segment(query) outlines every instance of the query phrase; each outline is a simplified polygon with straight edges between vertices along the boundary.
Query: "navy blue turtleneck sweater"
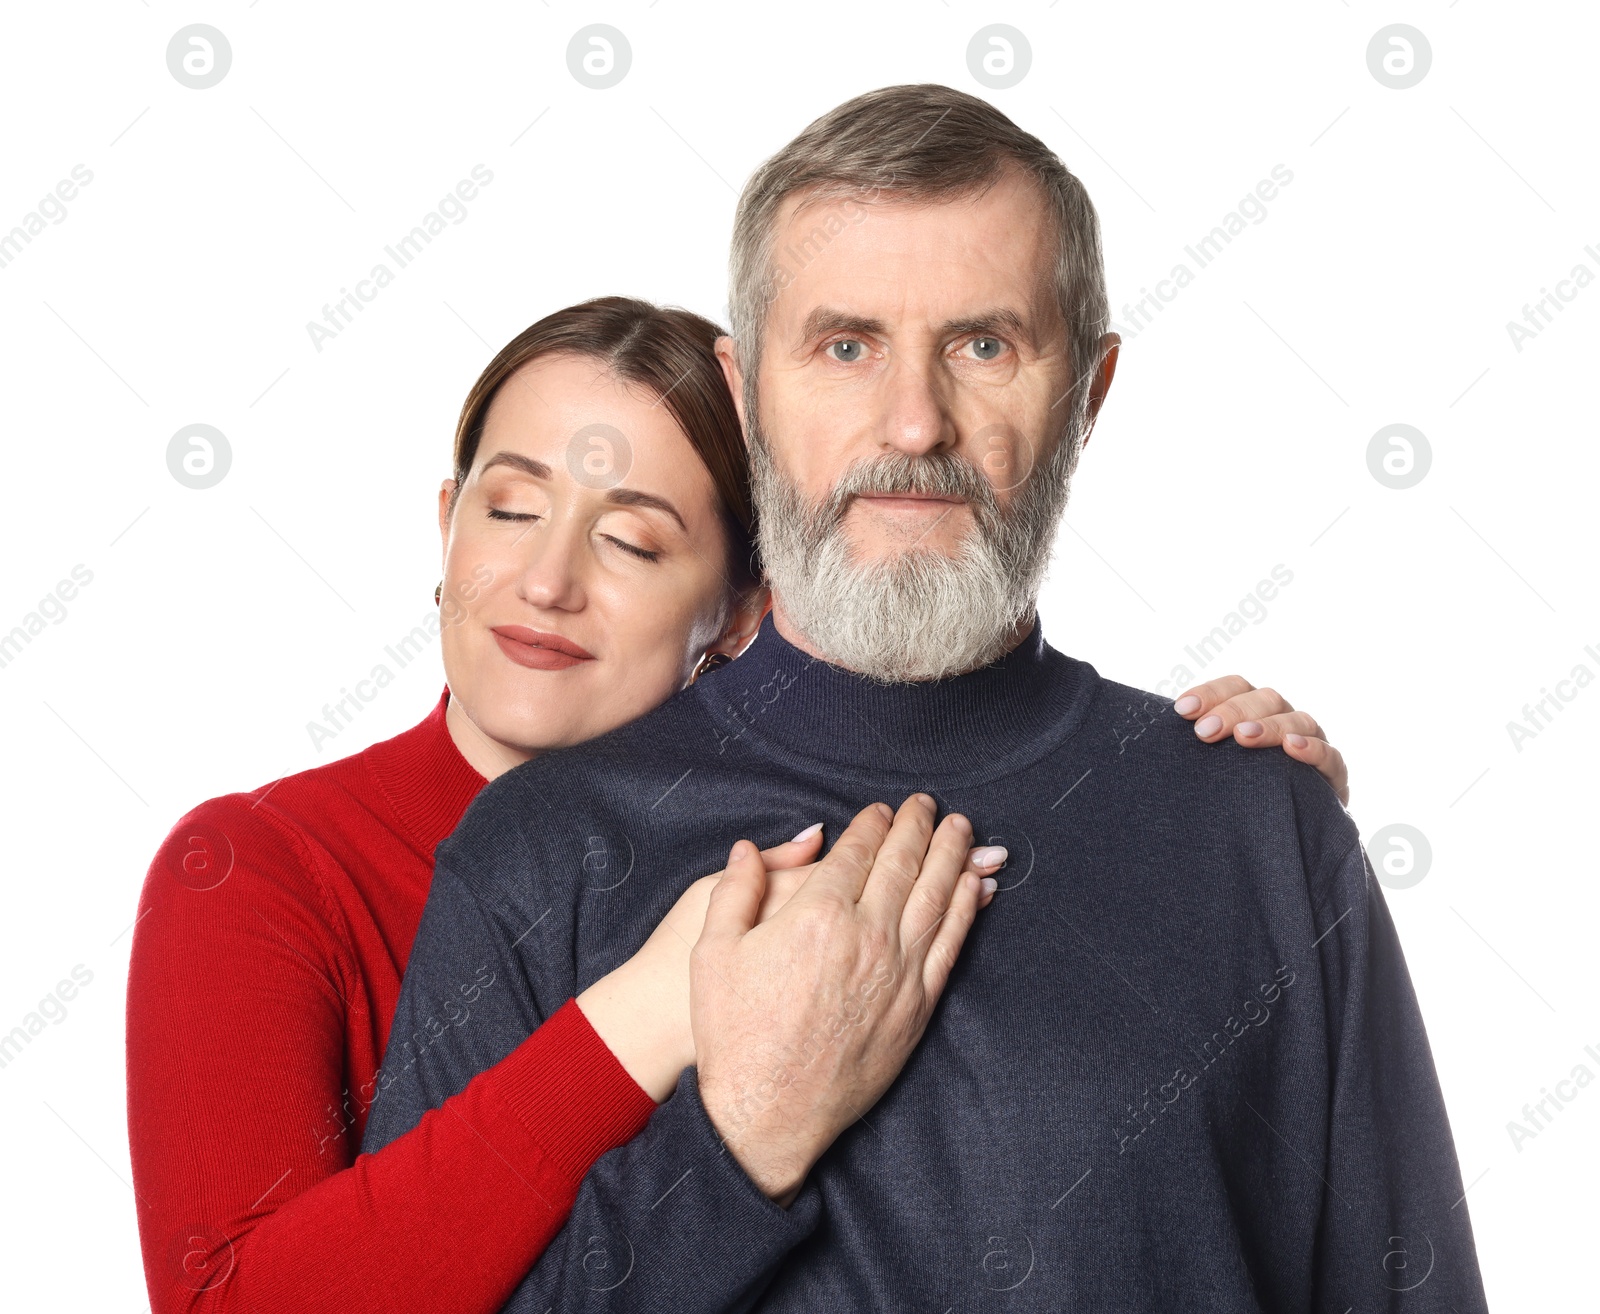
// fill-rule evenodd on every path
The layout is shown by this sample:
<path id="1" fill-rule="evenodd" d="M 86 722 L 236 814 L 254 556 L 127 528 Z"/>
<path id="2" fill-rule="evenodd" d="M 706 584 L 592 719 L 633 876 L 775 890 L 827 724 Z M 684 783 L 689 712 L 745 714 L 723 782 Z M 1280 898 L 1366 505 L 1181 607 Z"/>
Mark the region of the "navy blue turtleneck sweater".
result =
<path id="1" fill-rule="evenodd" d="M 996 901 L 981 914 L 922 1043 L 885 1097 L 826 1153 L 789 1210 L 766 1200 L 720 1143 L 689 1070 L 639 1138 L 602 1158 L 585 1181 L 568 1224 L 514 1294 L 507 1309 L 698 1311 L 968 1310 L 1213 1311 L 1482 1311 L 1484 1304 L 1461 1180 L 1427 1040 L 1394 930 L 1351 821 L 1317 773 L 1279 753 L 1201 744 L 1167 701 L 1109 681 L 1046 645 L 1039 630 L 995 666 L 932 684 L 882 685 L 805 656 L 768 622 L 746 654 L 636 722 L 586 745 L 541 757 L 490 784 L 437 852 L 435 879 L 412 953 L 363 1149 L 383 1146 L 516 1047 L 547 1015 L 634 952 L 692 878 L 721 868 L 734 838 L 774 844 L 816 819 L 834 836 L 860 807 L 925 791 L 1011 852 Z M 460 992 L 488 972 L 495 982 L 465 1009 Z"/>

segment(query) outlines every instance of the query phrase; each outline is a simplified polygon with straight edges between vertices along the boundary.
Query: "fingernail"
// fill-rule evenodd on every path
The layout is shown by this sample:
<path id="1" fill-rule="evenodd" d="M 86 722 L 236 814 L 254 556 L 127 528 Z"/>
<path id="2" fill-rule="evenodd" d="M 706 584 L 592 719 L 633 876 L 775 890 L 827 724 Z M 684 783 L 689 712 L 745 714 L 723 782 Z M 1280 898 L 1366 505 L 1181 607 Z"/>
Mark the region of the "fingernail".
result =
<path id="1" fill-rule="evenodd" d="M 822 827 L 822 823 L 818 822 L 808 826 L 794 836 L 790 843 L 800 842 L 807 839 L 819 831 Z"/>
<path id="2" fill-rule="evenodd" d="M 1174 704 L 1174 710 L 1180 714 L 1186 715 L 1195 711 L 1202 705 L 1199 697 L 1191 694 L 1178 699 Z"/>
<path id="3" fill-rule="evenodd" d="M 1257 737 L 1264 731 L 1261 722 L 1251 721 L 1245 721 L 1236 727 L 1238 733 L 1246 737 Z"/>
<path id="4" fill-rule="evenodd" d="M 1286 742 L 1293 747 L 1298 749 L 1302 749 L 1307 746 L 1308 741 L 1306 737 L 1297 733 L 1291 733 L 1286 736 Z"/>
<path id="5" fill-rule="evenodd" d="M 883 819 L 892 821 L 895 815 L 893 810 L 886 804 L 881 802 L 875 805 Z"/>
<path id="6" fill-rule="evenodd" d="M 980 882 L 981 894 L 993 894 L 997 889 L 998 883 L 996 878 L 992 877 L 983 877 Z"/>
<path id="7" fill-rule="evenodd" d="M 978 866 L 988 867 L 997 866 L 1005 862 L 1008 857 L 1008 849 L 1002 846 L 986 846 L 973 850 L 971 857 L 972 862 Z"/>
<path id="8" fill-rule="evenodd" d="M 1221 728 L 1222 722 L 1221 718 L 1213 714 L 1207 716 L 1197 723 L 1195 727 L 1195 732 L 1198 737 L 1204 738 L 1213 734 Z"/>

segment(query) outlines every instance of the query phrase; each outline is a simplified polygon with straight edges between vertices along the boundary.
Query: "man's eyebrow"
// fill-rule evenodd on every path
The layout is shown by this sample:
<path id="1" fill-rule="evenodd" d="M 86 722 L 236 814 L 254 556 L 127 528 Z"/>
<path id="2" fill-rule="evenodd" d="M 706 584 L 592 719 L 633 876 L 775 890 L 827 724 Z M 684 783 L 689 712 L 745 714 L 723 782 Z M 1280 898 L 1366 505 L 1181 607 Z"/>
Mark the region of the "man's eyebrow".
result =
<path id="1" fill-rule="evenodd" d="M 993 333 L 1019 338 L 1030 345 L 1036 345 L 1030 325 L 1020 314 L 1010 308 L 997 307 L 948 321 L 940 326 L 941 336 L 959 336 L 973 334 Z"/>
<path id="2" fill-rule="evenodd" d="M 658 495 L 634 489 L 619 487 L 609 491 L 605 497 L 608 502 L 621 506 L 654 508 L 671 516 L 685 533 L 689 532 L 682 516 L 670 501 Z"/>
<path id="3" fill-rule="evenodd" d="M 953 337 L 968 334 L 995 333 L 1020 339 L 1030 345 L 1037 345 L 1029 322 L 1015 310 L 1005 307 L 996 307 L 947 321 L 939 326 L 941 336 Z M 867 335 L 882 335 L 886 330 L 881 320 L 830 307 L 818 307 L 808 315 L 802 326 L 801 341 L 808 342 L 840 332 L 852 332 Z"/>
<path id="4" fill-rule="evenodd" d="M 870 335 L 881 335 L 885 329 L 881 320 L 826 306 L 813 309 L 803 323 L 801 331 L 801 342 L 809 342 L 823 336 L 842 331 L 846 331 Z"/>
<path id="5" fill-rule="evenodd" d="M 508 466 L 536 478 L 547 479 L 551 477 L 551 468 L 546 464 L 514 452 L 501 451 L 487 461 L 482 468 L 483 473 L 497 466 Z"/>

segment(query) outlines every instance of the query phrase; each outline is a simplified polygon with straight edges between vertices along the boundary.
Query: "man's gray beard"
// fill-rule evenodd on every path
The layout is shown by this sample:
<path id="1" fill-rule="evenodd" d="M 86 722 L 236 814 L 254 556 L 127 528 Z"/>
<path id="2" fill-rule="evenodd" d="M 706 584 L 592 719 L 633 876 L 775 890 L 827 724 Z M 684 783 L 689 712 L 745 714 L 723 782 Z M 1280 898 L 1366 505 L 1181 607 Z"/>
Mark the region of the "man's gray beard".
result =
<path id="1" fill-rule="evenodd" d="M 1058 523 L 1066 505 L 1078 445 L 1071 431 L 1061 435 L 1044 462 L 1025 479 L 1004 511 L 989 480 L 968 460 L 944 451 L 918 457 L 897 453 L 852 463 L 827 497 L 812 503 L 776 464 L 753 404 L 747 404 L 752 490 L 760 555 L 766 576 L 786 620 L 830 663 L 888 682 L 925 681 L 971 671 L 997 660 L 1014 644 L 1019 626 L 1033 616 Z M 975 522 L 953 554 L 915 544 L 887 559 L 857 561 L 841 524 L 853 496 L 911 492 L 966 499 Z"/>

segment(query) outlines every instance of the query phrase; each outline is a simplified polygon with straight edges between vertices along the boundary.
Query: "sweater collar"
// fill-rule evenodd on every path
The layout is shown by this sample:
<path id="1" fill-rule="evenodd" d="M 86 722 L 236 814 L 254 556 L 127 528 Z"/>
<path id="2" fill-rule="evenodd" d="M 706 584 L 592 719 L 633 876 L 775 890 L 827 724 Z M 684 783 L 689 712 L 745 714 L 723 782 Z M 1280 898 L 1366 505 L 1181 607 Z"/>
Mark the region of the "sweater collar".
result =
<path id="1" fill-rule="evenodd" d="M 487 782 L 465 759 L 452 740 L 445 718 L 450 691 L 446 688 L 437 705 L 424 721 L 397 736 L 373 746 L 365 755 L 373 778 L 412 838 L 428 853 L 457 826 L 468 805 Z"/>
<path id="2" fill-rule="evenodd" d="M 728 738 L 755 737 L 787 754 L 838 767 L 918 776 L 953 773 L 967 774 L 979 768 L 1032 757 L 1076 728 L 1099 682 L 1093 667 L 1065 656 L 1046 644 L 1039 620 L 1016 648 L 992 664 L 959 676 L 916 683 L 884 683 L 810 656 L 781 636 L 770 613 L 753 641 L 736 660 L 697 681 L 695 687 Z"/>

